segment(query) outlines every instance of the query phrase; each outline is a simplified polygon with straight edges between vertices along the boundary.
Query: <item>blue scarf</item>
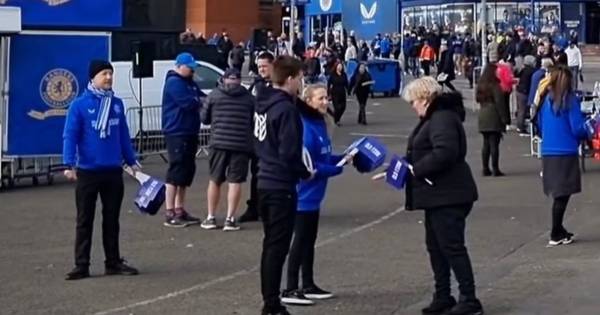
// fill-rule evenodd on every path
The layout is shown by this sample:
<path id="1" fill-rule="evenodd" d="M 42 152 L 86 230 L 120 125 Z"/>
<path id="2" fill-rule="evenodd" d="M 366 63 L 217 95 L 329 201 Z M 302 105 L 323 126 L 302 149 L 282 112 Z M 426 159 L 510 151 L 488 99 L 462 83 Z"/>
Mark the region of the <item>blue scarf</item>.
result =
<path id="1" fill-rule="evenodd" d="M 87 88 L 91 93 L 101 99 L 101 103 L 100 108 L 96 122 L 95 129 L 99 131 L 99 136 L 101 139 L 105 138 L 110 135 L 110 129 L 108 125 L 110 109 L 111 109 L 111 103 L 114 92 L 111 90 L 105 90 L 97 88 L 89 81 Z"/>

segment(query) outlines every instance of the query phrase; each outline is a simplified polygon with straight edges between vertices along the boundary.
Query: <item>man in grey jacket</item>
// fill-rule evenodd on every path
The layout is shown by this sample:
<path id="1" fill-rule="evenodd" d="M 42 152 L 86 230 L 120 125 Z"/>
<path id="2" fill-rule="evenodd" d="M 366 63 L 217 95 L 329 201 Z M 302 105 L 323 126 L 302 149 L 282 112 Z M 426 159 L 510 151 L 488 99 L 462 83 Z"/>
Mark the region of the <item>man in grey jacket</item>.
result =
<path id="1" fill-rule="evenodd" d="M 487 54 L 489 62 L 492 63 L 497 63 L 499 60 L 499 54 L 498 49 L 499 45 L 497 41 L 495 36 L 489 34 L 488 39 Z"/>
<path id="2" fill-rule="evenodd" d="M 241 85 L 241 75 L 238 69 L 233 68 L 226 71 L 219 87 L 211 92 L 201 113 L 203 123 L 211 126 L 211 137 L 209 163 L 210 180 L 207 193 L 208 203 L 208 217 L 202 222 L 201 227 L 208 230 L 217 228 L 215 216 L 216 209 L 219 203 L 220 187 L 226 180 L 228 184 L 228 204 L 227 217 L 223 226 L 223 231 L 235 231 L 240 229 L 234 218 L 239 206 L 241 195 L 241 184 L 246 181 L 248 170 L 249 160 L 253 145 L 252 139 L 253 117 L 255 106 L 255 99 L 248 90 Z"/>

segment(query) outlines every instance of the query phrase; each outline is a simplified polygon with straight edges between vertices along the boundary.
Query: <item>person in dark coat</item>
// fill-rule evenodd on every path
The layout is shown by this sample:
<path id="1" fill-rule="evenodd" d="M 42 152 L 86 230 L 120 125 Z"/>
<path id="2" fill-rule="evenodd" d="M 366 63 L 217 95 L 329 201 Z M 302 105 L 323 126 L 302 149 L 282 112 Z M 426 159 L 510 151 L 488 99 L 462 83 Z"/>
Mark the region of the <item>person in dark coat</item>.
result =
<path id="1" fill-rule="evenodd" d="M 235 218 L 241 197 L 242 184 L 246 181 L 253 143 L 252 135 L 253 129 L 253 117 L 256 101 L 250 92 L 241 85 L 241 73 L 236 69 L 228 69 L 224 74 L 220 85 L 209 94 L 205 105 L 201 110 L 202 123 L 211 126 L 209 166 L 209 173 L 210 179 L 207 192 L 208 210 L 208 215 L 200 227 L 209 230 L 217 228 L 215 215 L 219 202 L 221 187 L 224 182 L 228 182 L 228 196 L 227 215 L 224 225 L 224 231 L 235 231 L 240 229 Z"/>
<path id="2" fill-rule="evenodd" d="M 342 117 L 346 109 L 346 97 L 348 93 L 349 87 L 348 80 L 347 76 L 345 72 L 343 63 L 338 62 L 335 67 L 335 71 L 332 72 L 328 81 L 327 88 L 328 86 L 328 92 L 331 97 L 334 109 L 335 115 L 334 119 L 337 126 L 339 126 Z"/>
<path id="3" fill-rule="evenodd" d="M 536 62 L 535 56 L 530 55 L 524 56 L 524 66 L 521 70 L 518 75 L 519 81 L 516 88 L 517 94 L 517 104 L 518 108 L 517 115 L 517 124 L 518 132 L 522 135 L 528 135 L 528 132 L 525 123 L 526 118 L 529 111 L 529 105 L 528 101 L 530 90 L 532 77 L 536 70 L 535 66 Z"/>
<path id="4" fill-rule="evenodd" d="M 245 51 L 244 46 L 245 46 L 243 42 L 240 42 L 238 45 L 233 48 L 230 54 L 230 58 L 231 66 L 235 69 L 236 69 L 241 73 L 245 59 Z"/>
<path id="5" fill-rule="evenodd" d="M 479 119 L 479 130 L 483 137 L 482 158 L 482 170 L 483 176 L 501 176 L 504 174 L 500 171 L 499 164 L 499 145 L 502 138 L 502 134 L 506 131 L 506 127 L 510 121 L 510 114 L 504 105 L 504 95 L 500 88 L 500 82 L 496 75 L 497 66 L 494 64 L 488 64 L 483 71 L 477 87 L 476 96 L 476 101 L 480 104 Z M 490 155 L 492 159 L 492 165 L 493 173 L 490 169 L 489 165 Z"/>
<path id="6" fill-rule="evenodd" d="M 463 124 L 465 113 L 462 97 L 458 92 L 442 93 L 442 88 L 433 77 L 425 77 L 412 82 L 404 89 L 404 99 L 410 103 L 419 117 L 419 122 L 409 137 L 406 158 L 413 168 L 407 182 L 406 193 L 406 210 L 425 209 L 426 243 L 435 280 L 435 290 L 432 303 L 423 310 L 423 314 L 469 314 L 483 314 L 483 308 L 476 296 L 474 278 L 470 259 L 465 243 L 465 229 L 466 219 L 478 197 L 477 188 L 469 166 L 465 159 L 467 152 L 467 142 Z M 451 269 L 459 284 L 460 297 L 458 303 L 451 294 Z"/>
<path id="7" fill-rule="evenodd" d="M 353 94 L 356 95 L 359 106 L 358 123 L 363 125 L 367 125 L 366 114 L 366 108 L 368 97 L 371 92 L 371 88 L 374 82 L 372 78 L 367 69 L 366 64 L 361 63 L 351 79 L 351 86 Z"/>
<path id="8" fill-rule="evenodd" d="M 369 59 L 370 50 L 366 42 L 365 42 L 361 40 L 360 45 L 360 47 L 358 53 L 358 58 L 357 58 L 359 62 L 367 62 Z"/>
<path id="9" fill-rule="evenodd" d="M 455 79 L 455 68 L 453 58 L 453 54 L 452 50 L 448 48 L 446 43 L 442 43 L 440 50 L 440 56 L 438 70 L 438 81 L 442 86 L 445 85 L 453 91 L 456 91 L 456 89 L 451 82 Z"/>

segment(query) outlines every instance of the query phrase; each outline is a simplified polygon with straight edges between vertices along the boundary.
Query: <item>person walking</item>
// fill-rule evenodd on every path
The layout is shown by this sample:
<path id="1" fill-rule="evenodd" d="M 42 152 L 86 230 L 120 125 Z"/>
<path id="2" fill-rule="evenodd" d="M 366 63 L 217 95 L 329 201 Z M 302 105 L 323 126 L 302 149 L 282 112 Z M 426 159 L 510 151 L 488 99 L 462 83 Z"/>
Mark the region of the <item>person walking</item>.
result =
<path id="1" fill-rule="evenodd" d="M 176 57 L 175 68 L 167 73 L 162 98 L 162 126 L 166 144 L 169 164 L 166 176 L 166 201 L 165 226 L 178 228 L 200 223 L 200 219 L 189 215 L 185 208 L 185 199 L 187 187 L 192 185 L 196 169 L 195 158 L 198 147 L 198 136 L 200 129 L 200 114 L 201 102 L 200 98 L 203 94 L 193 80 L 194 69 L 196 68 L 196 61 L 190 53 L 181 53 Z"/>
<path id="2" fill-rule="evenodd" d="M 75 194 L 77 213 L 75 248 L 75 268 L 66 275 L 66 280 L 79 280 L 90 276 L 89 268 L 96 204 L 99 194 L 102 206 L 102 235 L 105 257 L 105 275 L 138 275 L 138 270 L 128 265 L 120 255 L 119 242 L 119 219 L 124 192 L 122 173 L 123 161 L 136 172 L 139 168 L 132 146 L 123 101 L 115 96 L 112 89 L 113 79 L 113 67 L 109 62 L 101 60 L 92 60 L 89 66 L 89 82 L 86 90 L 69 107 L 63 134 L 63 161 L 69 168 L 63 172 L 68 180 L 76 182 Z"/>
<path id="3" fill-rule="evenodd" d="M 536 70 L 535 67 L 536 61 L 535 57 L 531 55 L 524 56 L 524 65 L 518 74 L 519 80 L 516 88 L 517 94 L 517 130 L 521 136 L 528 136 L 529 134 L 526 125 L 526 119 L 530 109 L 528 101 L 531 85 L 532 77 Z"/>
<path id="4" fill-rule="evenodd" d="M 274 61 L 272 78 L 273 88 L 267 88 L 258 95 L 254 122 L 255 152 L 259 160 L 258 173 L 258 205 L 263 224 L 264 234 L 260 271 L 262 298 L 263 296 L 263 315 L 288 315 L 286 308 L 281 305 L 280 290 L 283 266 L 289 249 L 294 227 L 294 223 L 298 202 L 296 187 L 300 179 L 308 180 L 314 177 L 314 173 L 308 170 L 303 163 L 302 144 L 303 128 L 301 118 L 295 103 L 303 79 L 302 62 L 290 56 L 280 56 Z"/>
<path id="5" fill-rule="evenodd" d="M 236 69 L 241 73 L 242 71 L 243 65 L 245 61 L 245 46 L 244 42 L 241 42 L 231 50 L 230 55 L 230 63 L 232 67 Z"/>
<path id="6" fill-rule="evenodd" d="M 241 73 L 236 69 L 229 69 L 224 73 L 221 84 L 211 92 L 201 112 L 202 122 L 211 126 L 209 165 L 210 182 L 207 189 L 208 215 L 201 225 L 203 229 L 209 230 L 218 228 L 215 216 L 220 197 L 221 186 L 226 180 L 228 184 L 227 207 L 227 216 L 223 227 L 223 231 L 236 231 L 240 229 L 235 219 L 240 202 L 242 185 L 246 180 L 250 156 L 253 152 L 252 147 L 253 115 L 255 107 L 255 99 L 246 88 L 241 85 Z"/>
<path id="7" fill-rule="evenodd" d="M 442 88 L 433 77 L 423 77 L 408 84 L 403 93 L 404 99 L 409 102 L 419 118 L 419 122 L 409 137 L 406 158 L 413 168 L 408 180 L 406 190 L 406 209 L 425 209 L 425 238 L 435 281 L 435 292 L 431 304 L 422 310 L 422 314 L 478 315 L 483 314 L 483 308 L 476 296 L 475 283 L 471 262 L 465 243 L 465 230 L 466 220 L 478 198 L 477 188 L 469 166 L 465 159 L 467 152 L 467 143 L 463 122 L 465 118 L 465 112 L 462 96 L 455 92 L 443 93 Z M 452 270 L 459 284 L 460 295 L 457 303 L 451 292 L 450 278 Z M 428 184 L 428 179 L 433 185 Z"/>
<path id="8" fill-rule="evenodd" d="M 568 66 L 571 71 L 573 75 L 573 81 L 572 85 L 573 89 L 578 90 L 579 80 L 580 75 L 583 65 L 583 60 L 581 52 L 577 45 L 577 42 L 571 41 L 568 47 L 564 51 L 567 57 Z"/>
<path id="9" fill-rule="evenodd" d="M 510 121 L 510 113 L 505 106 L 504 101 L 504 95 L 500 87 L 500 81 L 496 75 L 497 67 L 495 64 L 487 64 L 482 73 L 476 91 L 476 100 L 480 106 L 478 125 L 479 131 L 482 135 L 483 139 L 482 156 L 482 172 L 483 176 L 490 176 L 492 175 L 496 177 L 505 175 L 500 171 L 499 164 L 500 150 L 499 145 L 502 138 L 502 134 L 506 131 L 506 127 Z M 492 161 L 492 171 L 489 166 L 490 156 Z"/>
<path id="10" fill-rule="evenodd" d="M 358 47 L 355 39 L 353 38 L 349 38 L 347 42 L 347 50 L 346 48 L 344 59 L 346 62 L 357 59 L 358 55 Z"/>
<path id="11" fill-rule="evenodd" d="M 424 71 L 424 76 L 429 76 L 430 74 L 430 69 L 431 65 L 435 62 L 435 53 L 434 49 L 430 45 L 428 40 L 425 40 L 422 48 L 420 54 L 421 65 Z"/>
<path id="12" fill-rule="evenodd" d="M 314 305 L 313 299 L 319 300 L 332 298 L 333 294 L 317 286 L 314 279 L 314 267 L 315 243 L 317 238 L 321 204 L 325 197 L 328 179 L 342 173 L 343 167 L 337 165 L 344 157 L 340 155 L 333 155 L 331 139 L 327 129 L 328 121 L 327 117 L 328 101 L 326 86 L 312 85 L 307 88 L 304 93 L 305 103 L 299 100 L 298 104 L 302 119 L 303 127 L 303 144 L 315 170 L 315 176 L 312 180 L 300 182 L 297 188 L 298 202 L 294 228 L 294 235 L 288 260 L 287 281 L 287 288 L 282 294 L 282 302 L 287 304 L 306 305 Z M 300 269 L 302 269 L 302 288 L 299 287 L 299 277 Z"/>
<path id="13" fill-rule="evenodd" d="M 335 70 L 331 74 L 329 78 L 327 86 L 328 88 L 328 92 L 332 100 L 335 116 L 335 124 L 339 126 L 341 125 L 340 121 L 346 109 L 347 96 L 349 89 L 349 85 L 348 78 L 345 72 L 343 63 L 338 61 L 334 68 Z"/>
<path id="14" fill-rule="evenodd" d="M 351 80 L 351 85 L 352 92 L 356 97 L 359 104 L 358 124 L 367 125 L 366 112 L 367 101 L 372 89 L 371 89 L 374 82 L 371 76 L 368 71 L 365 63 L 361 63 L 358 68 L 355 72 Z"/>
<path id="15" fill-rule="evenodd" d="M 449 49 L 446 42 L 442 42 L 440 50 L 440 56 L 438 70 L 438 75 L 437 80 L 441 86 L 447 86 L 451 91 L 456 91 L 456 89 L 451 82 L 455 79 L 455 72 L 453 56 L 453 50 Z"/>
<path id="16" fill-rule="evenodd" d="M 588 137 L 583 116 L 580 109 L 580 103 L 573 91 L 573 75 L 567 66 L 557 65 L 550 71 L 550 79 L 547 90 L 543 91 L 541 106 L 538 110 L 538 125 L 541 132 L 542 141 L 541 145 L 543 184 L 544 193 L 553 199 L 552 212 L 552 225 L 548 247 L 573 243 L 574 234 L 565 229 L 563 222 L 568 203 L 572 195 L 581 192 L 581 176 L 579 166 L 579 143 Z"/>

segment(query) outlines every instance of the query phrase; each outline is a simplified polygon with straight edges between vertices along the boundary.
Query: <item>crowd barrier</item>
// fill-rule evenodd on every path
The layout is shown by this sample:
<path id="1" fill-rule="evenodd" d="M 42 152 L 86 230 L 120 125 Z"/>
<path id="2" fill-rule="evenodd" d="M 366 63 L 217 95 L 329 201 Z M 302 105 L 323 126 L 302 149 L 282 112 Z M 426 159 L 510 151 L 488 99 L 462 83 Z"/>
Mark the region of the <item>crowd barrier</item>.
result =
<path id="1" fill-rule="evenodd" d="M 165 137 L 162 131 L 162 107 L 159 105 L 152 105 L 154 106 L 134 107 L 126 109 L 126 117 L 134 149 L 139 157 L 144 158 L 149 156 L 160 155 L 166 163 L 167 160 L 165 154 L 167 153 Z M 204 157 L 208 156 L 208 149 L 210 138 L 210 126 L 202 125 L 198 137 L 199 135 L 199 148 L 197 153 L 197 157 Z M 140 116 L 140 109 L 142 112 Z"/>

